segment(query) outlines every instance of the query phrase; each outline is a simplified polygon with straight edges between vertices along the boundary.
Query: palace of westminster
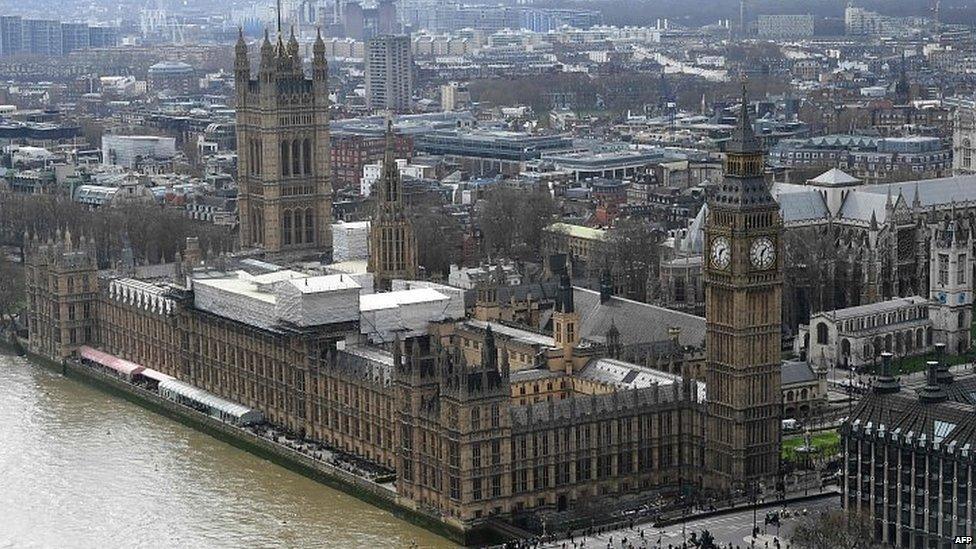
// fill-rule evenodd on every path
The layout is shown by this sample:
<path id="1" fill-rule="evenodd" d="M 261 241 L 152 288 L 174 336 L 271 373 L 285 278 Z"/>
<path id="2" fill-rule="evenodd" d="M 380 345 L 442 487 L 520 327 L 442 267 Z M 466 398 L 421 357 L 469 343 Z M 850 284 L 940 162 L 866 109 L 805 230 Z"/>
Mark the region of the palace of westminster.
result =
<path id="1" fill-rule="evenodd" d="M 539 514 L 569 517 L 618 502 L 692 490 L 723 494 L 773 488 L 779 479 L 784 220 L 764 180 L 764 157 L 744 104 L 726 153 L 725 176 L 710 197 L 703 230 L 706 315 L 701 333 L 693 333 L 693 316 L 648 306 L 669 331 L 657 338 L 647 323 L 647 345 L 671 349 L 652 366 L 622 351 L 621 334 L 634 303 L 613 296 L 608 282 L 599 292 L 573 287 L 562 256 L 549 259 L 556 276 L 554 306 L 545 333 L 500 312 L 497 285 L 478 288 L 474 307 L 465 308 L 463 291 L 417 278 L 417 246 L 404 205 L 398 170 L 391 149 L 386 157 L 369 238 L 370 257 L 365 272 L 345 272 L 330 262 L 332 201 L 328 155 L 327 69 L 322 38 L 314 43 L 311 78 L 304 74 L 295 41 L 273 43 L 265 36 L 255 79 L 243 40 L 238 43 L 236 69 L 238 120 L 241 255 L 205 258 L 192 238 L 177 263 L 155 269 L 125 264 L 99 271 L 94 242 L 65 232 L 44 240 L 31 234 L 26 245 L 29 349 L 59 362 L 87 346 L 157 370 L 223 398 L 260 410 L 271 424 L 395 471 L 397 500 L 462 530 L 474 529 L 492 517 L 513 520 Z"/>

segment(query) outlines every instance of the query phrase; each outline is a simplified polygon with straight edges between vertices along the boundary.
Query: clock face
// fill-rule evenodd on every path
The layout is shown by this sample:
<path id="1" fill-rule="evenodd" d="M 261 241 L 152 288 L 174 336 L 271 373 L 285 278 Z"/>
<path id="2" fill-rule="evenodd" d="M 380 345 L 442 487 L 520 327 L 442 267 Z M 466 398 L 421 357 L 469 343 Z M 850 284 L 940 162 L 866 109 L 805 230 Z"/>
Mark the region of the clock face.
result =
<path id="1" fill-rule="evenodd" d="M 750 261 L 754 267 L 762 269 L 767 269 L 771 267 L 775 264 L 776 256 L 776 251 L 774 243 L 768 237 L 763 237 L 755 239 L 750 248 Z"/>
<path id="2" fill-rule="evenodd" d="M 720 236 L 712 240 L 711 247 L 711 262 L 714 267 L 720 269 L 725 269 L 729 266 L 731 259 L 731 248 L 728 239 Z"/>

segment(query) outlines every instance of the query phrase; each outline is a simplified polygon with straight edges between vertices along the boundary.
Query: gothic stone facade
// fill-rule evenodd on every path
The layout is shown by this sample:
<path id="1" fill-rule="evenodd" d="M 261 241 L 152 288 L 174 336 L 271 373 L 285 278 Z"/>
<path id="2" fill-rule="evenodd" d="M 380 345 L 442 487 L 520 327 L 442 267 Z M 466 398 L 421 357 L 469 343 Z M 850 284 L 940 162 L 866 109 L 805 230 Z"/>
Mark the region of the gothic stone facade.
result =
<path id="1" fill-rule="evenodd" d="M 324 43 L 319 36 L 313 48 L 312 79 L 305 78 L 297 40 L 292 36 L 287 46 L 278 38 L 277 45 L 272 45 L 266 33 L 261 49 L 261 56 L 257 79 L 251 79 L 247 48 L 241 36 L 236 47 L 235 76 L 237 121 L 239 208 L 241 245 L 245 248 L 260 248 L 273 253 L 295 250 L 316 250 L 331 256 L 332 189 L 329 171 L 329 126 L 327 67 L 324 52 Z"/>

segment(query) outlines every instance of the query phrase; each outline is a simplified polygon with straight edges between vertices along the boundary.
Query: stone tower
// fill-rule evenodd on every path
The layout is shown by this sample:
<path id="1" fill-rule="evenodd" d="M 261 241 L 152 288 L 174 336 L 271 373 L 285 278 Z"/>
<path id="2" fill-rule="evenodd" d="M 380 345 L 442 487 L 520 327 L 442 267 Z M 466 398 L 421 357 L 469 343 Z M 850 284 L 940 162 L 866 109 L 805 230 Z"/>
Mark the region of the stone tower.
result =
<path id="1" fill-rule="evenodd" d="M 574 350 L 581 340 L 580 325 L 580 315 L 575 309 L 573 289 L 567 267 L 561 271 L 554 310 L 552 315 L 553 329 L 553 335 L 556 345 L 562 350 L 562 365 L 566 374 L 573 374 L 574 362 L 573 358 Z"/>
<path id="2" fill-rule="evenodd" d="M 754 135 L 748 113 L 746 92 L 744 87 L 739 122 L 726 151 L 723 181 L 709 198 L 709 213 L 705 228 L 707 252 L 705 271 L 706 294 L 706 385 L 708 392 L 706 427 L 706 461 L 708 484 L 717 490 L 758 489 L 762 483 L 772 487 L 778 473 L 781 420 L 781 380 L 782 222 L 777 204 L 770 195 L 764 180 L 764 157 L 759 140 Z"/>
<path id="3" fill-rule="evenodd" d="M 235 74 L 236 95 L 240 237 L 242 248 L 259 248 L 272 253 L 307 250 L 323 253 L 327 258 L 331 257 L 332 191 L 329 160 L 329 127 L 327 67 L 324 42 L 319 34 L 313 48 L 312 79 L 305 78 L 298 42 L 293 33 L 287 45 L 283 43 L 279 29 L 277 44 L 273 46 L 266 32 L 262 45 L 257 79 L 251 79 L 247 47 L 241 34 L 236 45 Z"/>
<path id="4" fill-rule="evenodd" d="M 933 343 L 944 343 L 949 353 L 961 354 L 968 350 L 970 343 L 971 310 L 973 302 L 972 289 L 972 281 L 974 264 L 972 235 L 970 231 L 953 221 L 947 221 L 935 228 L 931 242 L 931 251 L 929 279 L 929 297 L 932 301 L 929 313 L 934 329 Z"/>
<path id="5" fill-rule="evenodd" d="M 385 154 L 382 174 L 374 193 L 376 200 L 376 210 L 372 221 L 370 230 L 368 270 L 375 274 L 375 288 L 389 291 L 392 279 L 416 279 L 418 269 L 417 248 L 412 226 L 405 211 L 400 173 L 395 158 L 392 122 L 388 122 Z"/>
<path id="6" fill-rule="evenodd" d="M 26 263 L 25 268 L 25 277 L 28 311 L 29 348 L 31 352 L 56 360 L 60 360 L 69 356 L 81 345 L 93 344 L 97 338 L 95 321 L 98 290 L 96 253 L 94 242 L 81 237 L 76 243 L 68 230 L 62 234 L 59 229 L 54 240 L 48 239 L 46 243 L 41 243 L 35 234 L 33 238 L 25 238 Z"/>

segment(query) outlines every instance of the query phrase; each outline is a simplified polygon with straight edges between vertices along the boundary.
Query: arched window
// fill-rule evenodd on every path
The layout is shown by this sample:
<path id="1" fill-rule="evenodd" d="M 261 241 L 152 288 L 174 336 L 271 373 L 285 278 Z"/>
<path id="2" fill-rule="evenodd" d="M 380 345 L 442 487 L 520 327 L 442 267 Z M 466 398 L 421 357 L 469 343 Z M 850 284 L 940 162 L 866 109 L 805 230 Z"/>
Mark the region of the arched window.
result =
<path id="1" fill-rule="evenodd" d="M 851 352 L 851 345 L 850 340 L 845 338 L 841 343 L 841 351 L 842 355 L 846 356 L 850 356 Z"/>
<path id="2" fill-rule="evenodd" d="M 307 175 L 312 174 L 312 152 L 311 143 L 310 139 L 306 138 L 303 143 L 303 161 L 304 165 L 303 172 Z"/>
<path id="3" fill-rule="evenodd" d="M 280 160 L 281 166 L 281 175 L 286 176 L 290 175 L 290 156 L 289 154 L 290 150 L 289 141 L 282 141 L 281 146 Z"/>
<path id="4" fill-rule="evenodd" d="M 292 242 L 292 213 L 290 210 L 286 210 L 283 215 L 283 233 L 284 245 L 290 245 Z"/>
<path id="5" fill-rule="evenodd" d="M 305 243 L 314 243 L 314 217 L 313 210 L 310 208 L 305 211 Z"/>
<path id="6" fill-rule="evenodd" d="M 826 322 L 822 322 L 817 325 L 817 344 L 828 344 L 828 328 Z"/>
<path id="7" fill-rule="evenodd" d="M 255 152 L 256 156 L 256 174 L 261 176 L 263 168 L 262 140 L 259 137 L 256 141 L 256 148 Z"/>
<path id="8" fill-rule="evenodd" d="M 292 174 L 297 175 L 301 173 L 301 147 L 299 139 L 295 139 L 292 144 Z"/>
<path id="9" fill-rule="evenodd" d="M 808 390 L 805 388 L 804 387 L 801 391 L 801 397 L 800 395 L 801 400 L 807 400 L 808 396 Z"/>
<path id="10" fill-rule="evenodd" d="M 922 328 L 918 328 L 916 331 L 916 342 L 915 347 L 921 349 L 924 345 L 924 333 Z"/>

